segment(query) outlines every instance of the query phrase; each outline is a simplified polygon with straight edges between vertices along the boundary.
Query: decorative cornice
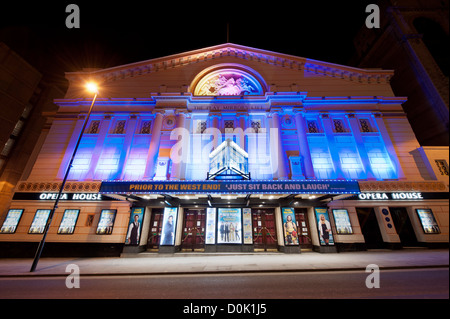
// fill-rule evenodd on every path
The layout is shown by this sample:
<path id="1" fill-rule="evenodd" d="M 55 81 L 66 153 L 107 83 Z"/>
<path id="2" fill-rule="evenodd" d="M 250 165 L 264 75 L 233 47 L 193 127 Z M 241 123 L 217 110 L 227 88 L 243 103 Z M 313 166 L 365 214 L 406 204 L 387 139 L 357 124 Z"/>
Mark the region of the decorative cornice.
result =
<path id="1" fill-rule="evenodd" d="M 444 183 L 436 181 L 432 182 L 418 181 L 361 181 L 359 182 L 360 190 L 363 192 L 391 192 L 395 191 L 404 192 L 444 192 L 448 190 Z"/>
<path id="2" fill-rule="evenodd" d="M 39 182 L 30 182 L 22 181 L 17 184 L 15 191 L 18 192 L 59 192 L 62 182 L 55 181 Z M 76 182 L 70 181 L 65 184 L 64 188 L 64 192 L 77 192 L 94 193 L 98 193 L 99 189 L 100 189 L 101 181 L 96 181 Z"/>
<path id="3" fill-rule="evenodd" d="M 114 81 L 127 78 L 140 76 L 160 71 L 225 57 L 234 57 L 249 61 L 254 61 L 284 68 L 324 75 L 347 80 L 370 84 L 375 83 L 388 83 L 394 74 L 392 70 L 372 70 L 356 68 L 279 53 L 230 43 L 219 45 L 154 59 L 98 70 L 87 72 L 66 72 L 66 78 L 70 81 L 77 81 L 88 77 L 101 83 Z"/>

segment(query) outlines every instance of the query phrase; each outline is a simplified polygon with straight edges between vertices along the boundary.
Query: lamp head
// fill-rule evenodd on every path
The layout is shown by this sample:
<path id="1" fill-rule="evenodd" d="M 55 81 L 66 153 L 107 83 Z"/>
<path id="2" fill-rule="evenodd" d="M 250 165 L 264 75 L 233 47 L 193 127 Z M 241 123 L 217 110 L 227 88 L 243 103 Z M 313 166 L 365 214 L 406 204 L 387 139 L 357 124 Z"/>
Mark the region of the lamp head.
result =
<path id="1" fill-rule="evenodd" d="M 92 82 L 88 82 L 87 84 L 86 82 L 86 88 L 89 92 L 94 93 L 98 93 L 98 87 L 96 83 Z"/>

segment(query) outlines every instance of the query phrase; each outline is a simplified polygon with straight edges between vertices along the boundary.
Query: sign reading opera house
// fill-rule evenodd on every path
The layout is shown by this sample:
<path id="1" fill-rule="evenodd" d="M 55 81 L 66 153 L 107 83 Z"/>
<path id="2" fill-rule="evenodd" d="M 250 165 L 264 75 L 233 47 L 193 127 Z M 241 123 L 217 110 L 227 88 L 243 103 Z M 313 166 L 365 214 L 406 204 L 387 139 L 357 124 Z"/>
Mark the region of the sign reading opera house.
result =
<path id="1" fill-rule="evenodd" d="M 43 131 L 36 149 L 8 210 L 0 213 L 0 245 L 8 245 L 7 256 L 32 255 L 41 227 L 46 221 L 80 135 L 81 141 L 48 234 L 46 247 L 50 246 L 53 254 L 118 256 L 122 253 L 197 251 L 279 251 L 293 254 L 309 249 L 319 252 L 334 252 L 356 249 L 448 245 L 448 174 L 442 173 L 448 165 L 448 148 L 419 146 L 401 106 L 408 98 L 395 96 L 389 84 L 394 72 L 390 70 L 361 69 L 232 44 L 224 44 L 179 54 L 110 68 L 66 73 L 69 86 L 66 96 L 53 102 L 59 106 L 58 112 L 46 115 L 51 126 Z M 100 89 L 91 114 L 86 117 L 93 98 L 82 88 L 87 81 L 96 81 Z M 71 231 L 58 232 L 60 226 Z M 396 200 L 392 194 L 404 194 Z"/>

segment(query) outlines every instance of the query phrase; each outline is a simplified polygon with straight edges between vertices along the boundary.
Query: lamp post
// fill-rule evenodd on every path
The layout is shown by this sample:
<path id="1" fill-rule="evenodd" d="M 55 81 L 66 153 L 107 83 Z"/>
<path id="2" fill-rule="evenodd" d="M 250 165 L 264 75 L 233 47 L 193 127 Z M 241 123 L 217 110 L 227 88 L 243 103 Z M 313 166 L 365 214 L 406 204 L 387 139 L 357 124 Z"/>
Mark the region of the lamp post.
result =
<path id="1" fill-rule="evenodd" d="M 30 272 L 34 272 L 36 268 L 43 250 L 45 242 L 46 237 L 54 215 L 55 211 L 58 206 L 59 200 L 61 196 L 67 179 L 80 143 L 87 124 L 92 110 L 98 94 L 98 89 L 96 84 L 92 82 L 86 83 L 86 89 L 91 93 L 95 93 L 86 118 L 74 149 L 68 166 L 66 171 L 60 188 L 56 199 L 47 221 L 42 238 L 37 249 Z"/>

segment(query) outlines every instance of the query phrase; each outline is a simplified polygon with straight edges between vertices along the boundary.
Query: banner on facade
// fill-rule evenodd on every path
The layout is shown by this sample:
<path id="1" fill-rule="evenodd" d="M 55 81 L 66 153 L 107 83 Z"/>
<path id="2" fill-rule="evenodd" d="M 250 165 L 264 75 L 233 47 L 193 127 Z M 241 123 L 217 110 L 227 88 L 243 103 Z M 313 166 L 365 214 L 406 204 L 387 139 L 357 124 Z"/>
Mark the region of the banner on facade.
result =
<path id="1" fill-rule="evenodd" d="M 321 246 L 327 246 L 334 245 L 334 239 L 331 226 L 329 217 L 328 212 L 326 207 L 315 207 L 315 213 L 317 226 L 319 235 L 320 243 Z"/>
<path id="2" fill-rule="evenodd" d="M 133 194 L 137 194 L 141 193 L 146 194 L 202 194 L 200 193 L 209 194 L 243 193 L 250 194 L 263 193 L 270 194 L 285 193 L 294 194 L 359 194 L 360 192 L 358 181 L 320 180 L 311 180 L 307 181 L 297 180 L 281 181 L 265 180 L 249 181 L 243 180 L 239 181 L 223 180 L 217 181 L 212 181 L 103 181 L 100 188 L 100 193 Z"/>
<path id="3" fill-rule="evenodd" d="M 298 236 L 298 232 L 294 209 L 290 207 L 283 207 L 282 210 L 283 227 L 285 243 L 285 246 L 294 245 L 299 245 Z"/>
<path id="4" fill-rule="evenodd" d="M 130 245 L 135 246 L 139 245 L 142 226 L 145 209 L 144 207 L 133 207 L 131 211 L 130 216 L 127 233 L 125 243 L 125 245 Z"/>

